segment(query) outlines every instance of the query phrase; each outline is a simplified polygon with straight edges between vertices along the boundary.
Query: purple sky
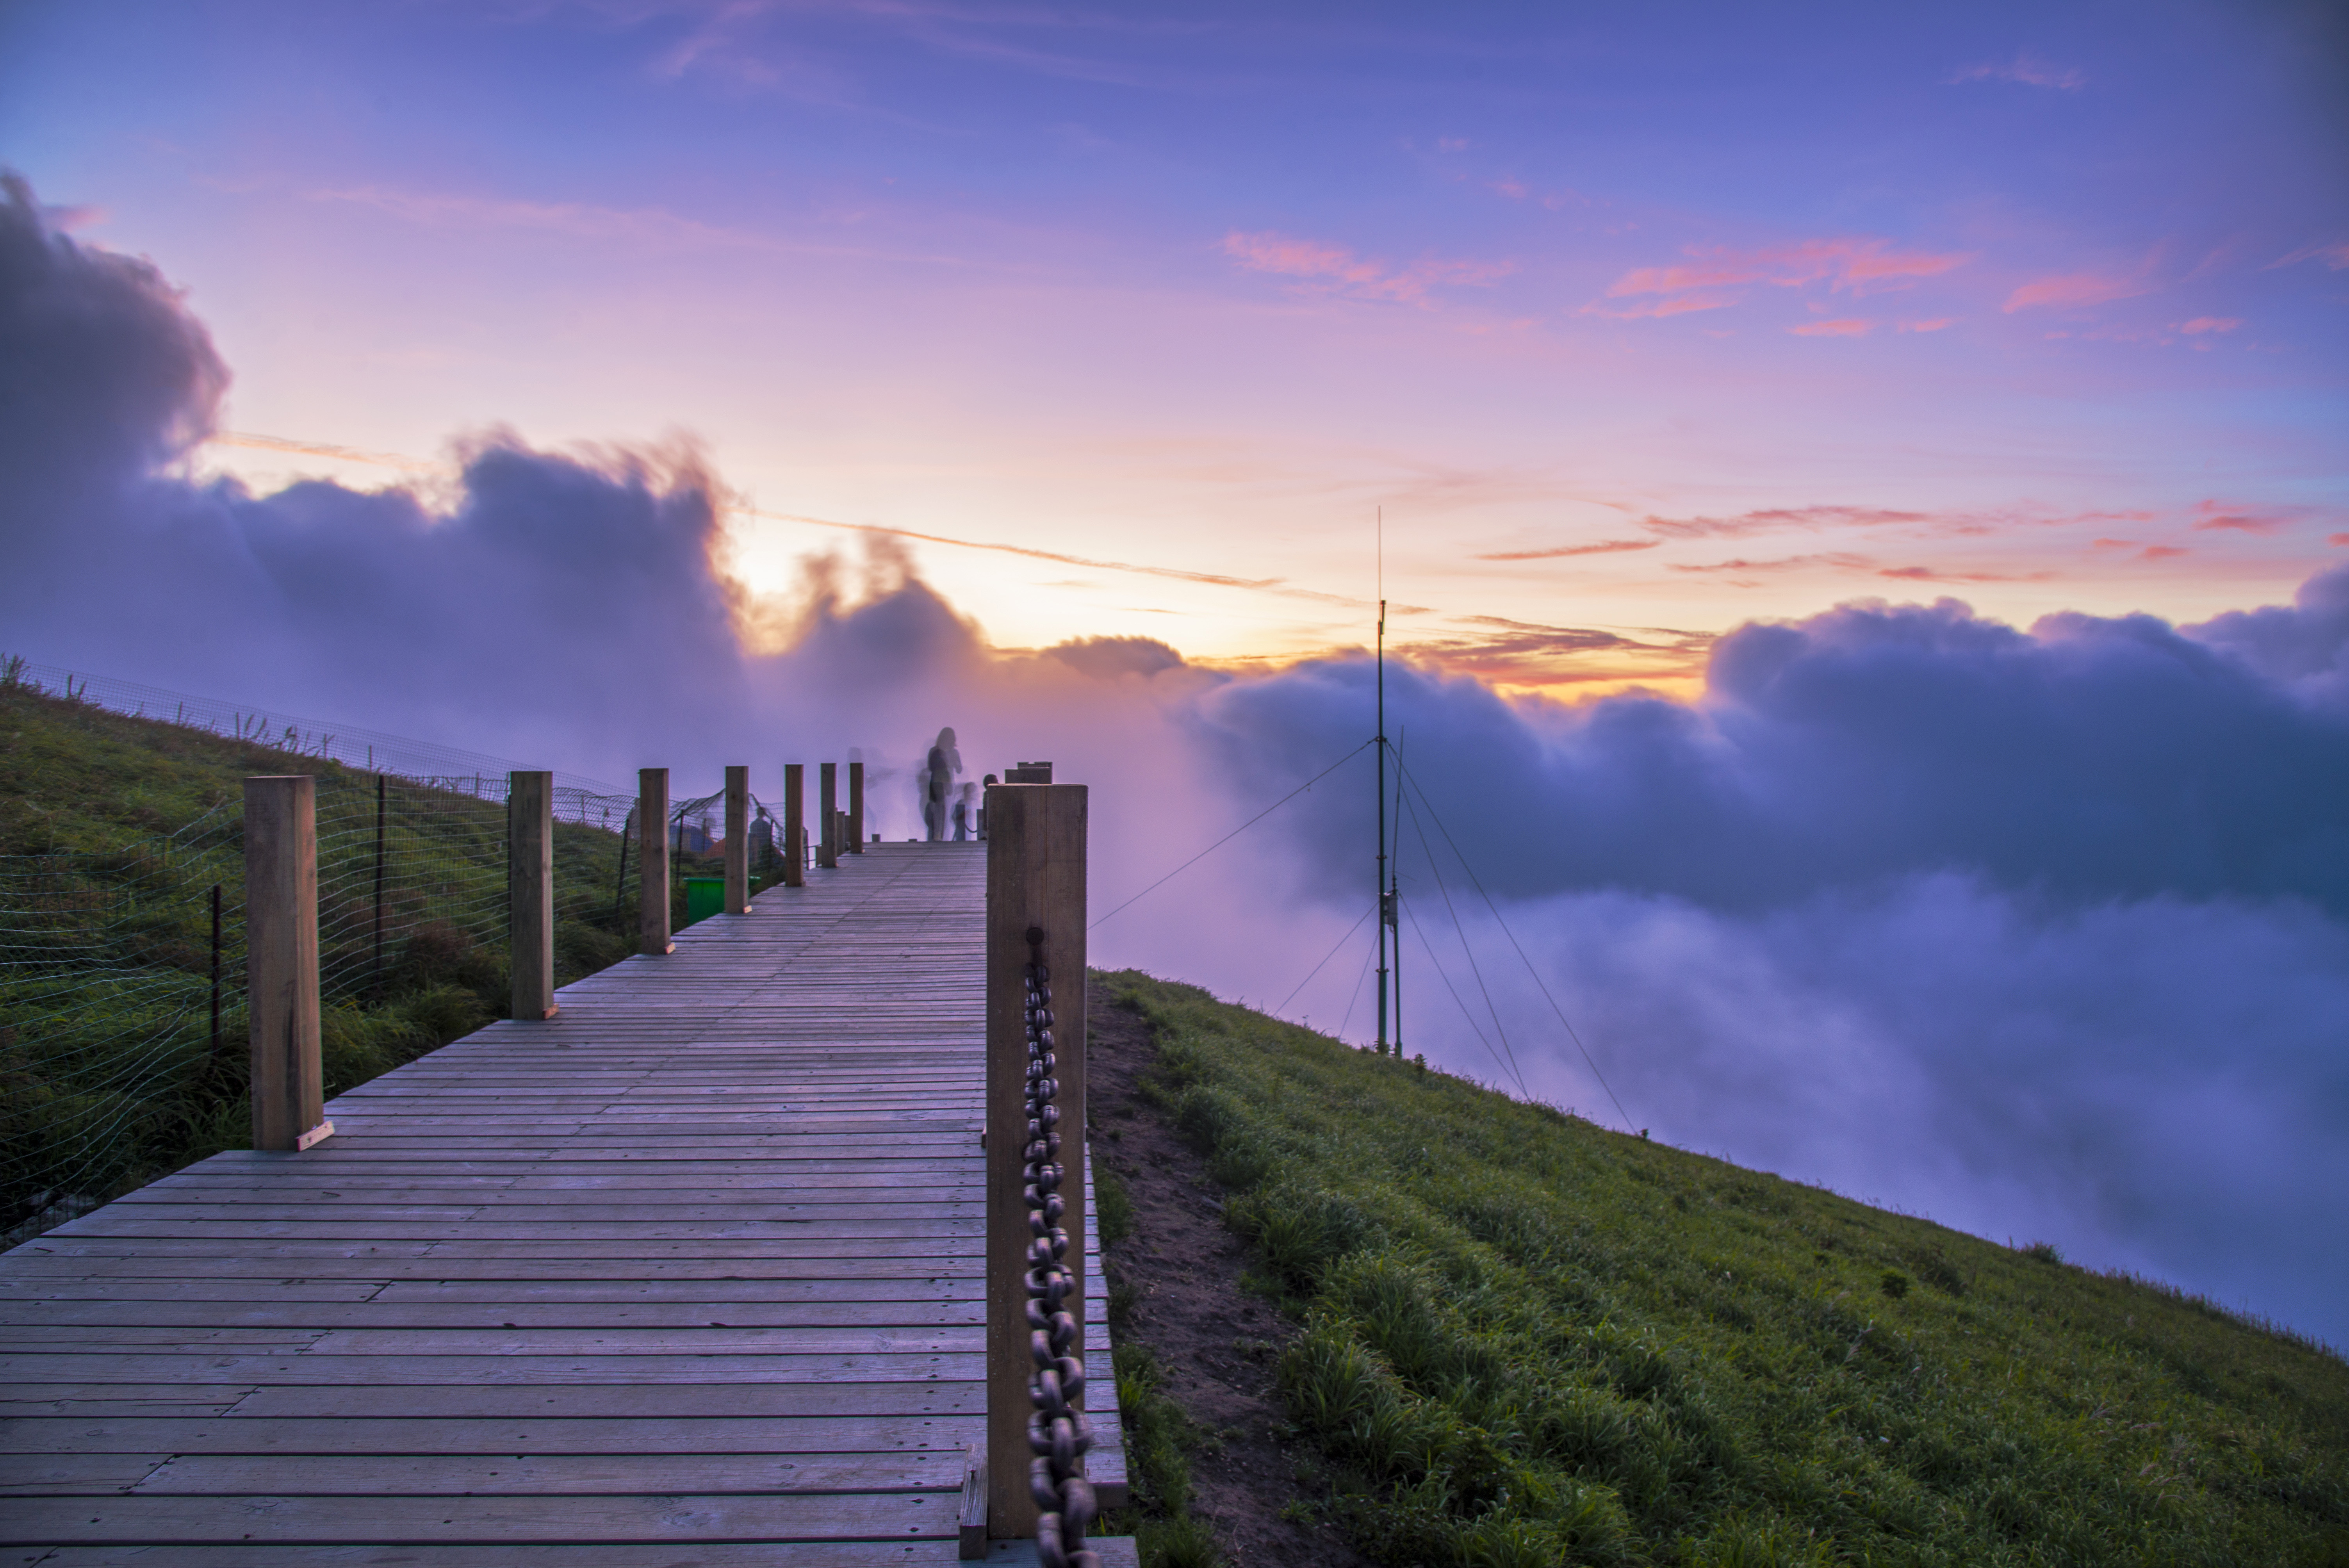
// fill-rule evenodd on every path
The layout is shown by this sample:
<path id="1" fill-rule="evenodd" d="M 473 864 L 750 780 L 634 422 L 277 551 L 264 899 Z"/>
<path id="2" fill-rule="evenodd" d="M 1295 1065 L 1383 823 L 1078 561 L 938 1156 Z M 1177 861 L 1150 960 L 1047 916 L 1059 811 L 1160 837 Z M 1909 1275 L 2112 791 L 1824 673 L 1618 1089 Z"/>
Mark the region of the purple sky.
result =
<path id="1" fill-rule="evenodd" d="M 1105 910 L 1359 746 L 1369 732 L 1373 515 L 1385 511 L 1393 727 L 1423 789 L 1402 841 L 1410 1038 L 1434 1061 L 1747 1162 L 2169 1280 L 2349 1342 L 2349 1255 L 2307 1243 L 2349 1228 L 2349 134 L 2339 8 L 2271 5 L 991 10 L 902 6 L 898 5 L 0 5 L 0 652 L 611 778 L 666 763 L 684 792 L 864 748 L 885 831 L 912 828 L 906 764 L 948 722 L 977 771 L 1041 755 L 1094 788 L 1093 897 Z M 1371 791 L 1361 754 L 1321 788 L 1097 931 L 1094 952 L 1364 1036 Z"/>
<path id="2" fill-rule="evenodd" d="M 1372 508 L 1385 505 L 1400 640 L 1513 686 L 1697 676 L 1705 634 L 1859 595 L 1962 595 L 2012 620 L 2061 608 L 2199 616 L 2270 598 L 2345 552 L 2349 230 L 2340 26 L 2293 5 L 1037 8 L 905 5 L 172 5 L 11 6 L 0 19 L 0 150 L 96 244 L 166 258 L 237 374 L 212 465 L 271 485 L 303 471 L 370 483 L 431 469 L 335 460 L 322 448 L 436 465 L 453 433 L 495 422 L 543 444 L 694 432 L 745 504 L 730 520 L 740 571 L 772 587 L 847 521 L 1078 560 L 916 542 L 921 569 L 1003 645 L 1146 634 L 1210 660 L 1278 658 L 1364 639 Z M 1600 649 L 1558 628 L 1624 634 Z"/>

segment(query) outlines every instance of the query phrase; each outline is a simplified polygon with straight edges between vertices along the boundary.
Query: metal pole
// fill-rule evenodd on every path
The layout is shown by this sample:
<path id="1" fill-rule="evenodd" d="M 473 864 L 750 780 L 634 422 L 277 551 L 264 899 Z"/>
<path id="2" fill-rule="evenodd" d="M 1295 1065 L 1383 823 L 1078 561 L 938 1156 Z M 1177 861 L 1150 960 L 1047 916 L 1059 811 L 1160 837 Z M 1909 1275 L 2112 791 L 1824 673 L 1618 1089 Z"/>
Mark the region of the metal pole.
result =
<path id="1" fill-rule="evenodd" d="M 222 886 L 215 882 L 210 890 L 211 944 L 211 1060 L 217 1064 L 221 1049 L 222 1016 Z"/>
<path id="2" fill-rule="evenodd" d="M 373 952 L 373 987 L 379 994 L 382 986 L 384 898 L 386 870 L 386 822 L 387 780 L 383 775 L 378 775 L 374 885 Z"/>
<path id="3" fill-rule="evenodd" d="M 1386 827 L 1386 794 L 1385 782 L 1386 740 L 1383 730 L 1383 632 L 1386 611 L 1385 600 L 1380 601 L 1377 628 L 1376 676 L 1377 734 L 1374 738 L 1377 759 L 1376 792 L 1378 819 L 1376 891 L 1380 905 L 1378 968 L 1379 990 L 1376 1023 L 1376 1049 L 1381 1055 L 1385 1053 L 1388 1038 L 1389 953 L 1388 932 L 1396 920 L 1395 899 L 1389 887 Z"/>

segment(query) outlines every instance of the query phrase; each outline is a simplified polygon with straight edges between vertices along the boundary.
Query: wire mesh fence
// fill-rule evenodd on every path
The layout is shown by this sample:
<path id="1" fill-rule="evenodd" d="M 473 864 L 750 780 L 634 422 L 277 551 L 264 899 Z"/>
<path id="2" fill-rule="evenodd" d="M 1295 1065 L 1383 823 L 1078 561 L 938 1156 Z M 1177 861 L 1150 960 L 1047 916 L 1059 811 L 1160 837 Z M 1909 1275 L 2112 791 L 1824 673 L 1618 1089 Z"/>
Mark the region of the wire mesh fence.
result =
<path id="1" fill-rule="evenodd" d="M 0 1245 L 22 1240 L 186 1160 L 249 1142 L 243 811 L 233 779 L 243 772 L 308 773 L 316 779 L 322 1044 L 328 1093 L 337 1092 L 484 1024 L 506 1009 L 508 972 L 507 764 L 435 748 L 264 723 L 264 716 L 0 658 L 0 692 L 21 721 L 111 726 L 105 738 L 137 744 L 158 731 L 92 718 L 89 709 L 200 729 L 223 742 L 198 760 L 224 800 L 181 827 L 148 835 L 119 835 L 112 847 L 0 855 Z M 633 799 L 576 777 L 557 776 L 554 836 L 558 981 L 600 969 L 629 950 L 640 890 L 622 835 L 632 826 Z"/>
<path id="2" fill-rule="evenodd" d="M 159 736 L 155 722 L 203 732 L 195 766 L 221 800 L 181 827 L 117 837 L 114 847 L 0 855 L 0 1244 L 13 1244 L 169 1168 L 250 1140 L 241 775 L 304 772 L 315 778 L 323 1065 L 329 1096 L 503 1016 L 509 1006 L 507 761 L 0 657 L 0 696 L 26 717 L 101 722 L 134 750 Z M 643 886 L 635 796 L 561 772 L 553 791 L 556 979 L 563 984 L 617 961 L 635 947 Z M 677 799 L 667 820 L 673 929 L 689 919 L 687 880 L 723 874 L 724 796 L 715 792 Z M 748 849 L 753 891 L 782 874 L 780 814 L 753 796 Z"/>

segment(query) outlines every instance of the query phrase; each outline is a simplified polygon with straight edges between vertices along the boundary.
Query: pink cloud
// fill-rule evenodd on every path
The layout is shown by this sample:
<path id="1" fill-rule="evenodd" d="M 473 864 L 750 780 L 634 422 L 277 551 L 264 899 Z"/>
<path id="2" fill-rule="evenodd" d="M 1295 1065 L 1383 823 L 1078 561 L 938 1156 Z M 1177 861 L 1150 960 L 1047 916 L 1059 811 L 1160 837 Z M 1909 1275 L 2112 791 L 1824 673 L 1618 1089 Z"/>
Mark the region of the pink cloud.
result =
<path id="1" fill-rule="evenodd" d="M 2147 546 L 2139 554 L 2139 560 L 2157 561 L 2175 558 L 2191 553 L 2188 548 L 2159 545 Z"/>
<path id="2" fill-rule="evenodd" d="M 1342 247 L 1268 232 L 1247 233 L 1228 232 L 1222 242 L 1226 253 L 1248 269 L 1314 281 L 1323 291 L 1346 293 L 1353 297 L 1423 304 L 1432 286 L 1485 286 L 1514 271 L 1515 263 L 1428 258 L 1399 270 L 1381 261 L 1359 257 Z"/>
<path id="3" fill-rule="evenodd" d="M 1899 330 L 1903 332 L 1924 333 L 1937 332 L 1951 325 L 1956 318 L 1943 316 L 1915 321 L 1904 321 L 1899 324 Z"/>
<path id="4" fill-rule="evenodd" d="M 1890 241 L 1878 238 L 1842 237 L 1802 241 L 1791 245 L 1745 251 L 1691 248 L 1691 262 L 1633 269 L 1616 280 L 1605 292 L 1609 299 L 1644 294 L 1677 295 L 1759 283 L 1791 288 L 1826 280 L 1832 291 L 1862 294 L 1877 289 L 1899 286 L 1956 269 L 1972 259 L 1971 253 L 1893 250 Z"/>
<path id="5" fill-rule="evenodd" d="M 2034 307 L 2075 308 L 2106 303 L 2153 292 L 2142 273 L 2129 277 L 2089 273 L 2044 276 L 2016 287 L 2002 307 L 2006 313 Z"/>
<path id="6" fill-rule="evenodd" d="M 2177 330 L 2189 336 L 2209 333 L 2224 333 L 2232 331 L 2243 325 L 2241 318 L 2227 318 L 2202 316 L 2183 323 Z"/>
<path id="7" fill-rule="evenodd" d="M 2085 86 L 2087 77 L 2078 68 L 2060 67 L 2025 53 L 2018 53 L 2012 62 L 1982 64 L 1961 68 L 1947 79 L 1952 85 L 1975 81 L 1994 80 L 2063 90 L 2076 90 Z"/>
<path id="8" fill-rule="evenodd" d="M 1814 322 L 1788 328 L 1790 335 L 1811 336 L 1855 336 L 1866 335 L 1875 324 L 1868 320 L 1857 318 L 1837 318 Z"/>
<path id="9" fill-rule="evenodd" d="M 2192 526 L 2196 531 L 2234 531 L 2261 535 L 2271 534 L 2306 514 L 2307 508 L 2290 506 L 2261 507 L 2208 498 L 2197 503 L 2192 510 L 2199 519 Z"/>
<path id="10" fill-rule="evenodd" d="M 1509 176 L 1489 183 L 1489 188 L 1497 193 L 1513 200 L 1522 200 L 1528 194 L 1527 188 L 1520 181 Z"/>
<path id="11" fill-rule="evenodd" d="M 2340 532 L 2332 534 L 2327 537 L 2328 544 L 2337 547 L 2349 546 L 2349 532 Z"/>
<path id="12" fill-rule="evenodd" d="M 2292 265 L 2309 259 L 2321 259 L 2330 270 L 2349 270 L 2349 241 L 2331 243 L 2306 246 L 2289 253 L 2268 264 L 2263 270 L 2272 270 Z"/>
<path id="13" fill-rule="evenodd" d="M 2092 547 L 2099 550 L 2126 549 L 2134 547 L 2134 542 L 2112 538 L 2100 538 L 2093 541 Z"/>
<path id="14" fill-rule="evenodd" d="M 1592 314 L 1617 320 L 1668 317 L 1679 315 L 1724 308 L 1738 303 L 1738 295 L 1705 293 L 1693 293 L 1641 302 L 1621 310 L 1609 310 L 1596 304 L 1586 306 L 1581 314 Z"/>

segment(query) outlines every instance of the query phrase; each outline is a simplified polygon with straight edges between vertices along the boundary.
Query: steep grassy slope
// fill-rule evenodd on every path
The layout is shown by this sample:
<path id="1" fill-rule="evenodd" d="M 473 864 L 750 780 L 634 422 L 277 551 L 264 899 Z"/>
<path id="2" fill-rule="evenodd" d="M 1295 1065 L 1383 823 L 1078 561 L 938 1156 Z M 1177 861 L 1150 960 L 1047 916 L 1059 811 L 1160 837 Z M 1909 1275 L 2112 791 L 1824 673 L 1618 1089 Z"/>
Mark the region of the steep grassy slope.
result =
<path id="1" fill-rule="evenodd" d="M 1372 1557 L 1392 1563 L 2312 1564 L 2349 1563 L 2349 1367 L 2335 1356 L 2154 1284 L 2082 1270 L 1696 1155 L 1621 1136 L 1132 972 L 1096 980 L 1157 1031 L 1157 1091 L 1227 1188 L 1229 1222 L 1257 1245 L 1268 1287 L 1306 1320 L 1278 1369 L 1292 1420 L 1322 1455 L 1334 1513 Z"/>
<path id="2" fill-rule="evenodd" d="M 46 1222 L 246 1137 L 246 1047 L 235 965 L 242 928 L 241 779 L 251 774 L 310 773 L 319 779 L 322 891 L 339 868 L 342 891 L 321 895 L 322 954 L 337 972 L 324 1016 L 324 1059 L 331 1095 L 483 1025 L 505 1009 L 503 809 L 494 803 L 396 781 L 386 795 L 388 938 L 376 965 L 369 866 L 375 841 L 375 776 L 192 728 L 131 717 L 0 681 L 0 1231 Z M 625 954 L 627 933 L 613 910 L 619 839 L 602 830 L 562 823 L 555 833 L 560 979 L 592 972 Z M 221 1049 L 211 1048 L 211 886 L 221 884 L 228 977 Z M 350 842 L 329 853 L 328 830 L 339 822 Z"/>

